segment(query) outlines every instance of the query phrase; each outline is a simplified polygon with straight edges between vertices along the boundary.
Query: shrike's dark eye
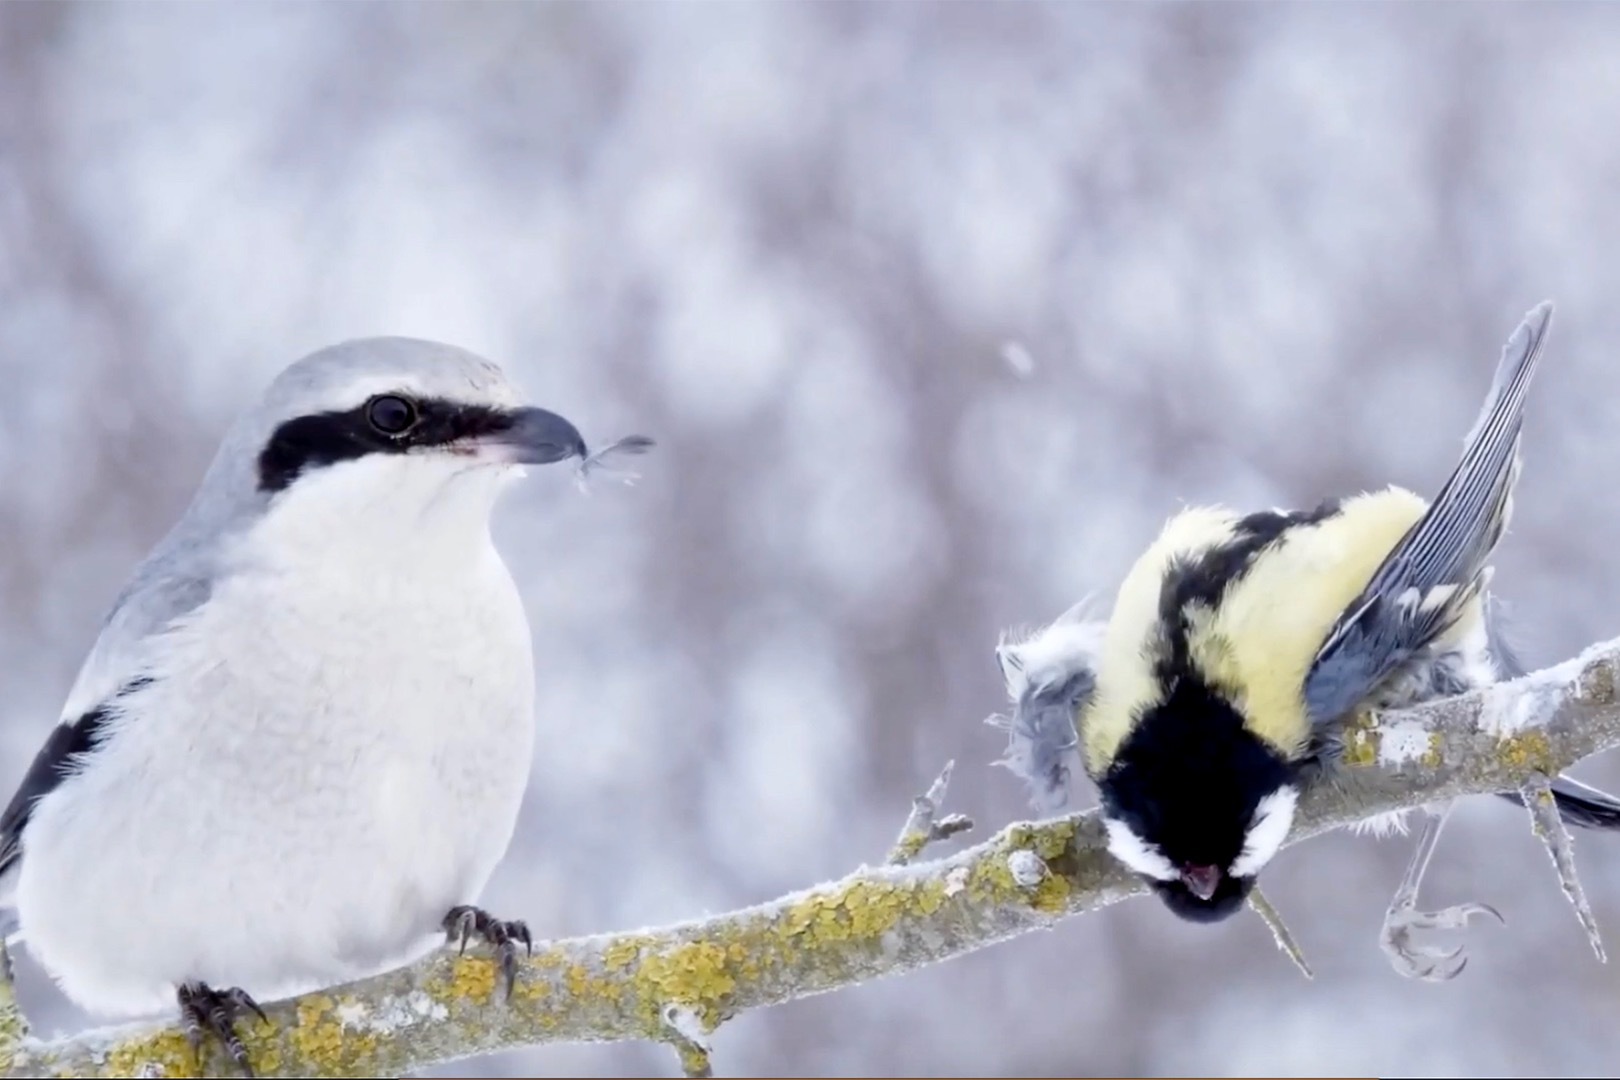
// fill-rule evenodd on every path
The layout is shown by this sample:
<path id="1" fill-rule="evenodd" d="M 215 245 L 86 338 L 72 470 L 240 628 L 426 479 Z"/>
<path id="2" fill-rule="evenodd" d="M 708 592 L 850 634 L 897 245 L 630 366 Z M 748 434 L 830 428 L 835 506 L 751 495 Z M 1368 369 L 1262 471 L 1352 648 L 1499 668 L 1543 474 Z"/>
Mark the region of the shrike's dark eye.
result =
<path id="1" fill-rule="evenodd" d="M 419 417 L 416 406 L 408 399 L 394 395 L 382 395 L 371 399 L 367 406 L 366 413 L 369 422 L 378 432 L 391 436 L 401 436 L 417 423 Z"/>

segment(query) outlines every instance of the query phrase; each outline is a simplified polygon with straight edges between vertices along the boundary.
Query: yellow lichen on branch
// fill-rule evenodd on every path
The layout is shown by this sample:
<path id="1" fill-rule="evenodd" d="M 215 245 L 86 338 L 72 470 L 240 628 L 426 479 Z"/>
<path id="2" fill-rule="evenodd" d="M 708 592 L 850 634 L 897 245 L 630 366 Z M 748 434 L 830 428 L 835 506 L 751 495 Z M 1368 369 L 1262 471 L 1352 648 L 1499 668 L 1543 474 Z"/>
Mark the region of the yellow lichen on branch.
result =
<path id="1" fill-rule="evenodd" d="M 269 1007 L 270 1025 L 245 1022 L 241 1030 L 256 1072 L 261 1076 L 361 1076 L 393 1074 L 504 1047 L 548 1042 L 635 1039 L 673 1041 L 666 1018 L 671 1007 L 685 1011 L 707 1032 L 739 1012 L 911 968 L 1012 935 L 1067 911 L 1073 885 L 1085 884 L 1089 905 L 1127 896 L 1138 886 L 1093 847 L 1075 853 L 1075 819 L 1011 827 L 988 843 L 941 862 L 908 867 L 864 868 L 840 881 L 718 918 L 657 931 L 576 939 L 540 945 L 522 968 L 510 1004 L 496 1000 L 494 965 L 487 956 L 441 951 L 404 970 Z M 10 1071 L 19 1074 L 196 1076 L 201 1067 L 176 1029 L 145 1027 L 105 1031 L 57 1046 L 24 1044 Z M 1055 870 L 1032 889 L 1020 885 L 1006 867 L 1013 851 L 1026 851 L 1085 880 Z M 218 1073 L 225 1063 L 213 1059 L 205 1068 Z M 698 1067 L 690 1044 L 680 1051 Z M 1107 880 L 1114 893 L 1096 888 Z"/>
<path id="2" fill-rule="evenodd" d="M 17 1052 L 28 1033 L 28 1029 L 16 1000 L 9 956 L 3 934 L 0 934 L 0 1075 L 9 1072 L 13 1069 Z"/>

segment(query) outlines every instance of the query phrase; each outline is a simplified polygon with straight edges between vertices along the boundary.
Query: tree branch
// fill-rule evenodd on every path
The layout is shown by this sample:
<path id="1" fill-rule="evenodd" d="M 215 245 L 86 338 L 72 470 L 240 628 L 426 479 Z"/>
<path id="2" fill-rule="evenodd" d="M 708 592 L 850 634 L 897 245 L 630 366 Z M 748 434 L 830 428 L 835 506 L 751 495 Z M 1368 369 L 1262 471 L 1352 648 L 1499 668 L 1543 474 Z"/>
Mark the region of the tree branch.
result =
<path id="1" fill-rule="evenodd" d="M 937 861 L 861 868 L 843 879 L 736 912 L 660 929 L 572 939 L 541 945 L 522 971 L 510 1006 L 496 1000 L 496 972 L 489 958 L 442 950 L 402 970 L 273 1006 L 270 1026 L 243 1025 L 253 1064 L 261 1076 L 398 1075 L 476 1054 L 550 1042 L 646 1039 L 676 1044 L 694 1075 L 708 1069 L 706 1036 L 737 1013 L 932 964 L 1142 893 L 1146 887 L 1106 854 L 1101 826 L 1092 812 L 1042 822 L 1013 824 L 982 844 Z M 1464 795 L 1539 789 L 1538 784 L 1582 758 L 1620 744 L 1620 706 L 1616 703 L 1619 639 L 1551 669 L 1477 693 L 1353 723 L 1345 733 L 1345 769 L 1306 793 L 1290 844 L 1379 814 Z M 37 1043 L 23 1034 L 6 987 L 0 987 L 0 1076 L 196 1076 L 199 1067 L 177 1027 L 147 1025 L 98 1030 L 56 1043 Z"/>
<path id="2" fill-rule="evenodd" d="M 964 814 L 940 815 L 956 763 L 950 760 L 925 794 L 914 798 L 912 810 L 888 856 L 887 863 L 893 866 L 905 865 L 915 860 L 928 845 L 945 840 L 973 829 L 973 821 Z"/>
<path id="3" fill-rule="evenodd" d="M 13 973 L 4 933 L 0 933 L 0 1074 L 8 1074 L 15 1068 L 17 1051 L 28 1036 L 29 1030 L 15 997 Z"/>

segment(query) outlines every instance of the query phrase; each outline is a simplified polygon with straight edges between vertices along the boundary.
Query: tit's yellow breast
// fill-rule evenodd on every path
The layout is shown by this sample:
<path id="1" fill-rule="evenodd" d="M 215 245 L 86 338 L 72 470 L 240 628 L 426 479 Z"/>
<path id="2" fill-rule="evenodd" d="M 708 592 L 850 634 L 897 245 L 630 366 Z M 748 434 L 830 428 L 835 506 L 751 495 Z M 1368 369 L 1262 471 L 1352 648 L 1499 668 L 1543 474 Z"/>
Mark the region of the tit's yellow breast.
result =
<path id="1" fill-rule="evenodd" d="M 1343 611 L 1359 595 L 1385 557 L 1426 510 L 1426 501 L 1405 489 L 1394 487 L 1345 499 L 1337 513 L 1289 528 L 1238 569 L 1212 604 L 1196 600 L 1181 609 L 1187 623 L 1187 656 L 1203 677 L 1241 712 L 1249 729 L 1290 759 L 1302 752 L 1311 732 L 1302 694 L 1304 680 L 1322 643 Z M 1105 772 L 1142 711 L 1162 701 L 1165 694 L 1153 665 L 1166 652 L 1168 627 L 1160 607 L 1165 581 L 1190 560 L 1231 542 L 1242 515 L 1220 508 L 1191 508 L 1175 516 L 1131 568 L 1121 585 L 1108 626 L 1094 695 L 1077 718 L 1086 764 L 1094 778 Z"/>

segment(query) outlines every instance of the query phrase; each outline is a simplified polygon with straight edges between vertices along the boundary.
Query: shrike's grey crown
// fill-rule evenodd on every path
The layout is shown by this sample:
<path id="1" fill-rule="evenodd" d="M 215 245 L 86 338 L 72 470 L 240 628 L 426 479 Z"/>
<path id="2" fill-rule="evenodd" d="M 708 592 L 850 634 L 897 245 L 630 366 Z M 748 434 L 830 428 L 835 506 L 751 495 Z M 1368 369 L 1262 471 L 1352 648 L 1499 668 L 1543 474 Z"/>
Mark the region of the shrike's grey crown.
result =
<path id="1" fill-rule="evenodd" d="M 388 385 L 410 390 L 419 395 L 514 408 L 522 401 L 498 365 L 455 346 L 419 339 L 399 337 L 376 337 L 351 340 L 319 350 L 289 365 L 269 384 L 258 407 L 251 411 L 263 415 L 265 429 L 298 416 L 352 406 L 372 389 Z"/>

